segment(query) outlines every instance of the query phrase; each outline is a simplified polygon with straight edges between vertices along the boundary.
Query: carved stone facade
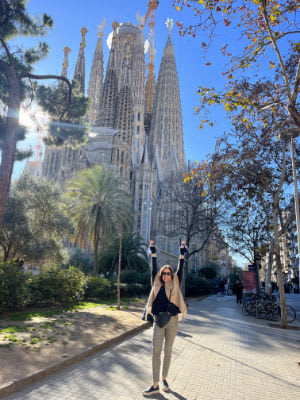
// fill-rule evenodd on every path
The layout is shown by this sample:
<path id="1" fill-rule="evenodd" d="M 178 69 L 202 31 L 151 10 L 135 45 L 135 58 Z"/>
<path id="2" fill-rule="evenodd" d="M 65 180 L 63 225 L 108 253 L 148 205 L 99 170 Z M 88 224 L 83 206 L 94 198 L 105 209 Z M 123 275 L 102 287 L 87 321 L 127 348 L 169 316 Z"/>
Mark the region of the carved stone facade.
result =
<path id="1" fill-rule="evenodd" d="M 130 23 L 113 22 L 113 29 L 111 47 L 105 75 L 103 81 L 103 61 L 102 24 L 100 28 L 90 78 L 88 94 L 91 100 L 91 108 L 88 115 L 91 128 L 87 144 L 76 150 L 67 145 L 62 148 L 47 148 L 45 152 L 42 175 L 57 182 L 63 186 L 66 180 L 72 177 L 81 169 L 100 164 L 114 168 L 123 178 L 126 186 L 133 196 L 135 213 L 134 220 L 134 229 L 146 242 L 151 238 L 159 238 L 158 213 L 162 185 L 169 175 L 185 169 L 185 158 L 183 138 L 180 92 L 173 44 L 171 38 L 172 24 L 169 19 L 167 40 L 160 66 L 158 79 L 155 86 L 154 64 L 149 70 L 147 80 L 144 49 L 143 26 Z M 180 238 L 169 239 L 164 236 L 162 250 L 166 257 L 177 258 Z M 82 29 L 82 39 L 74 78 L 79 78 L 83 88 L 85 34 L 86 30 Z"/>

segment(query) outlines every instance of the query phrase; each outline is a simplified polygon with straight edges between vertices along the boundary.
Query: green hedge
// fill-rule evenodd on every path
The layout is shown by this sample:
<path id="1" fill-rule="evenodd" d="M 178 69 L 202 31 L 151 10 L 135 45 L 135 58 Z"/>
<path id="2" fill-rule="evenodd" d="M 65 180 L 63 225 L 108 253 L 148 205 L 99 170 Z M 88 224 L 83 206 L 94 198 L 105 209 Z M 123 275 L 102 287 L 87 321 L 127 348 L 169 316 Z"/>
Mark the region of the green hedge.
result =
<path id="1" fill-rule="evenodd" d="M 186 296 L 188 296 L 192 297 L 207 294 L 211 291 L 210 290 L 209 284 L 206 279 L 203 278 L 190 272 L 186 276 L 186 283 L 185 281 L 186 287 Z"/>
<path id="2" fill-rule="evenodd" d="M 78 268 L 70 267 L 69 269 L 53 268 L 42 271 L 37 274 L 32 276 L 28 279 L 29 301 L 30 305 L 43 305 L 64 304 L 73 302 L 83 294 L 84 275 Z"/>
<path id="3" fill-rule="evenodd" d="M 18 265 L 10 261 L 11 262 L 0 263 L 0 312 L 12 310 L 22 308 L 26 303 L 28 295 L 28 291 L 25 273 L 22 268 Z"/>
<path id="4" fill-rule="evenodd" d="M 25 306 L 38 306 L 61 305 L 73 302 L 80 298 L 101 300 L 104 299 L 115 298 L 117 293 L 117 283 L 115 279 L 108 279 L 96 276 L 85 276 L 78 268 L 72 267 L 68 269 L 53 268 L 41 271 L 34 275 L 24 271 L 21 267 L 11 261 L 6 263 L 0 263 L 0 312 L 7 311 L 17 310 Z M 134 271 L 123 271 L 121 277 L 121 297 L 137 297 L 143 295 L 148 295 L 150 291 L 150 273 L 137 273 Z"/>
<path id="5" fill-rule="evenodd" d="M 108 279 L 101 277 L 89 276 L 86 282 L 85 295 L 85 299 L 105 299 L 112 298 L 116 297 L 117 291 L 117 283 L 115 279 Z M 121 277 L 121 282 L 120 289 L 121 297 L 135 297 L 139 296 L 143 294 L 148 294 L 150 290 L 150 276 L 148 276 L 149 280 L 149 284 L 137 283 L 136 281 L 142 282 L 146 281 L 147 276 L 143 274 L 136 273 L 135 271 L 125 271 L 126 273 L 122 272 Z M 139 275 L 138 280 L 136 274 Z"/>
<path id="6" fill-rule="evenodd" d="M 113 284 L 110 280 L 96 276 L 88 276 L 86 281 L 85 296 L 86 299 L 105 299 L 110 298 L 115 296 L 115 291 L 113 285 Z"/>
<path id="7" fill-rule="evenodd" d="M 147 272 L 141 273 L 134 270 L 123 270 L 121 273 L 120 279 L 122 283 L 138 283 L 144 285 L 150 285 L 150 272 Z"/>

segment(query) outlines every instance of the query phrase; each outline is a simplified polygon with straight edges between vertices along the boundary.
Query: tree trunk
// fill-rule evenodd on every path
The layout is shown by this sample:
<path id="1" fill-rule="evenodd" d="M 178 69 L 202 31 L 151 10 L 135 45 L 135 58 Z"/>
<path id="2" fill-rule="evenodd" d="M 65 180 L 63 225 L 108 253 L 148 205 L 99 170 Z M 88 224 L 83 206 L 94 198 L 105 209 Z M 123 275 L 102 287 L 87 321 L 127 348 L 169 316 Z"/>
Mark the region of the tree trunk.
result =
<path id="1" fill-rule="evenodd" d="M 95 225 L 94 247 L 94 251 L 93 268 L 93 275 L 96 276 L 98 271 L 98 260 L 99 248 L 100 230 L 100 213 L 98 210 Z"/>
<path id="2" fill-rule="evenodd" d="M 188 266 L 189 253 L 184 259 L 183 270 L 181 286 L 180 287 L 183 298 L 185 298 L 186 286 L 186 274 Z M 186 242 L 186 246 L 189 248 L 190 244 L 190 239 L 188 235 Z M 180 243 L 181 245 L 181 240 Z M 180 263 L 180 258 L 179 260 Z M 180 254 L 180 252 L 178 253 Z M 178 256 L 180 257 L 180 255 Z"/>
<path id="3" fill-rule="evenodd" d="M 120 279 L 121 269 L 122 251 L 122 226 L 121 229 L 119 243 L 119 253 L 118 268 L 117 285 L 117 309 L 120 310 Z"/>
<path id="4" fill-rule="evenodd" d="M 277 268 L 277 278 L 280 296 L 281 319 L 281 327 L 284 329 L 288 328 L 287 327 L 287 315 L 286 300 L 285 296 L 283 279 L 282 272 L 282 266 L 280 256 L 279 237 L 278 232 L 277 211 L 279 210 L 274 210 L 274 236 L 275 246 L 274 244 L 275 253 Z"/>
<path id="5" fill-rule="evenodd" d="M 270 247 L 268 261 L 268 265 L 266 275 L 266 283 L 265 281 L 266 294 L 271 295 L 272 293 L 272 289 L 271 274 L 272 270 L 273 252 L 273 238 L 270 245 Z"/>
<path id="6" fill-rule="evenodd" d="M 257 259 L 257 255 L 258 255 L 256 250 L 254 250 L 254 264 L 255 268 L 254 270 L 255 276 L 256 292 L 257 295 L 260 295 L 260 288 L 259 271 Z"/>
<path id="7" fill-rule="evenodd" d="M 8 69 L 6 76 L 7 76 L 9 90 L 8 107 L 5 130 L 2 145 L 2 152 L 0 168 L 0 224 L 2 224 L 7 200 L 9 192 L 15 159 L 16 149 L 16 139 L 19 126 L 20 96 L 20 81 L 14 68 L 11 65 Z"/>
<path id="8" fill-rule="evenodd" d="M 276 259 L 277 269 L 277 277 L 280 295 L 281 317 L 281 327 L 285 329 L 287 328 L 287 316 L 286 301 L 283 282 L 282 273 L 282 268 L 280 256 L 279 233 L 278 223 L 279 207 L 279 196 L 282 189 L 285 177 L 286 169 L 285 143 L 285 140 L 282 140 L 282 165 L 283 165 L 281 174 L 281 178 L 280 183 L 274 195 L 273 217 L 274 223 L 274 251 Z"/>

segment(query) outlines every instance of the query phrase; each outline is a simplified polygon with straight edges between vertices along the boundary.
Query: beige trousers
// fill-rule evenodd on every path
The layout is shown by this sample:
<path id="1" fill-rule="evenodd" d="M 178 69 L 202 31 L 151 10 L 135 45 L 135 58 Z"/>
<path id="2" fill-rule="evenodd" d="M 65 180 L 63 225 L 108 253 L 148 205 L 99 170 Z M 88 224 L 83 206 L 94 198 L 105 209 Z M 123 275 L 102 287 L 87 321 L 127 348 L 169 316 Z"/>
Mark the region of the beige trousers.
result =
<path id="1" fill-rule="evenodd" d="M 164 341 L 164 357 L 163 362 L 162 377 L 167 377 L 171 360 L 171 356 L 173 344 L 177 333 L 178 325 L 178 314 L 177 316 L 172 317 L 168 323 L 164 328 L 159 328 L 154 322 L 153 335 L 153 343 L 152 364 L 153 382 L 158 382 L 159 378 L 161 363 L 161 355 L 163 343 Z"/>

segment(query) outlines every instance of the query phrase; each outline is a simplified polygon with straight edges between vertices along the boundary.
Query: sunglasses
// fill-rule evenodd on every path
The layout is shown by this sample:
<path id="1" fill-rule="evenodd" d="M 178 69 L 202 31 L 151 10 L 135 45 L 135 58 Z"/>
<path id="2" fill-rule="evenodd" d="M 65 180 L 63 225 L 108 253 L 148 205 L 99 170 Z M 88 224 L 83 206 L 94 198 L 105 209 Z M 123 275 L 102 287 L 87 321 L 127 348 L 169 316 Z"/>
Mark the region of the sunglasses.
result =
<path id="1" fill-rule="evenodd" d="M 168 276 L 172 276 L 171 272 L 162 272 L 162 275 Z"/>

